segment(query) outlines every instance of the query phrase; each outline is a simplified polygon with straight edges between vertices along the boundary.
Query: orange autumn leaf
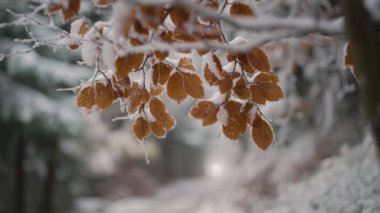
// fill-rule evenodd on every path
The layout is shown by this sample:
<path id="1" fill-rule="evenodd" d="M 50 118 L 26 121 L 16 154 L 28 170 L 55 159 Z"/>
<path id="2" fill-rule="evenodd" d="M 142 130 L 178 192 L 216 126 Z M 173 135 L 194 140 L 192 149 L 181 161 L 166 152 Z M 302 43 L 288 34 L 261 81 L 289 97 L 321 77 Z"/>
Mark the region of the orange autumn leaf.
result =
<path id="1" fill-rule="evenodd" d="M 180 28 L 183 27 L 184 23 L 188 21 L 190 17 L 190 12 L 186 9 L 183 7 L 179 5 L 175 6 L 170 10 L 170 17 L 173 22 L 176 26 Z"/>
<path id="2" fill-rule="evenodd" d="M 154 54 L 155 57 L 160 60 L 164 60 L 168 57 L 169 53 L 168 51 L 155 51 Z"/>
<path id="3" fill-rule="evenodd" d="M 162 85 L 167 84 L 165 83 L 169 80 L 170 74 L 171 70 L 172 72 L 173 67 L 167 64 L 160 62 L 162 63 L 157 63 L 152 66 L 153 71 L 152 76 L 152 80 L 154 85 L 157 85 L 158 83 Z"/>
<path id="4" fill-rule="evenodd" d="M 217 112 L 218 114 L 220 108 L 212 102 L 210 101 L 199 101 L 191 108 L 190 113 L 191 116 L 196 119 L 201 119 L 202 121 L 202 125 L 205 126 L 211 125 L 217 122 Z"/>
<path id="5" fill-rule="evenodd" d="M 256 118 L 253 123 L 252 126 L 252 130 L 251 132 L 252 138 L 256 145 L 261 149 L 265 151 L 273 141 L 273 134 L 272 130 L 270 126 L 267 122 L 263 120 L 259 114 L 256 114 Z"/>
<path id="6" fill-rule="evenodd" d="M 77 106 L 79 107 L 83 107 L 89 110 L 96 104 L 95 98 L 95 94 L 94 89 L 92 86 L 82 87 L 81 89 L 78 96 L 77 97 Z"/>
<path id="7" fill-rule="evenodd" d="M 135 119 L 133 123 L 133 132 L 134 136 L 139 140 L 137 141 L 142 141 L 147 137 L 150 135 L 151 131 L 150 126 L 148 122 L 145 118 L 141 117 L 140 117 L 136 119 Z"/>
<path id="8" fill-rule="evenodd" d="M 260 71 L 266 72 L 270 72 L 270 65 L 269 60 L 265 52 L 260 48 L 255 48 L 248 53 L 248 59 L 250 64 L 256 69 Z"/>
<path id="9" fill-rule="evenodd" d="M 171 130 L 175 125 L 175 121 L 173 117 L 168 113 L 164 104 L 161 100 L 155 97 L 152 97 L 149 103 L 149 108 L 151 113 L 156 120 L 157 125 L 159 125 L 163 127 L 167 130 Z"/>
<path id="10" fill-rule="evenodd" d="M 133 53 L 125 56 L 119 57 L 115 60 L 116 73 L 115 73 L 117 78 L 120 79 L 124 78 L 125 77 L 134 69 L 139 69 L 142 64 L 143 63 L 145 54 L 143 53 Z"/>
<path id="11" fill-rule="evenodd" d="M 96 83 L 95 88 L 95 90 L 96 104 L 98 108 L 103 110 L 108 108 L 108 107 L 112 105 L 114 98 L 114 92 L 111 84 L 104 85 L 103 83 Z"/>
<path id="12" fill-rule="evenodd" d="M 234 93 L 241 99 L 245 100 L 250 98 L 251 97 L 251 93 L 248 87 L 248 85 L 245 79 L 242 76 L 236 83 L 235 87 L 233 89 Z"/>
<path id="13" fill-rule="evenodd" d="M 223 132 L 225 136 L 232 140 L 236 140 L 240 138 L 241 133 L 239 125 L 239 122 L 242 122 L 238 120 L 240 111 L 242 106 L 241 104 L 235 101 L 227 101 L 229 102 L 225 103 L 224 108 L 228 113 L 227 124 L 223 125 Z"/>
<path id="14" fill-rule="evenodd" d="M 234 16 L 234 15 L 245 16 L 256 16 L 254 12 L 250 6 L 244 3 L 240 2 L 234 2 L 231 7 L 230 10 L 230 14 Z"/>
<path id="15" fill-rule="evenodd" d="M 172 75 L 171 75 L 167 84 L 167 93 L 169 97 L 173 100 L 175 100 L 178 104 L 185 100 L 187 96 L 187 92 L 184 86 L 183 78 L 179 72 L 177 72 Z"/>
<path id="16" fill-rule="evenodd" d="M 179 60 L 178 67 L 184 69 L 191 71 L 194 71 L 195 73 L 195 67 L 194 69 L 193 63 L 191 58 L 182 58 Z"/>
<path id="17" fill-rule="evenodd" d="M 272 73 L 260 72 L 254 79 L 253 83 L 250 87 L 252 98 L 253 101 L 258 104 L 265 104 L 267 100 L 268 101 L 277 101 L 283 98 L 283 94 L 281 89 L 278 84 L 278 78 L 276 74 Z"/>
<path id="18" fill-rule="evenodd" d="M 152 122 L 154 123 L 150 123 L 150 127 L 153 135 L 158 138 L 165 138 L 165 137 L 167 133 L 166 129 L 159 123 L 157 122 Z"/>
<path id="19" fill-rule="evenodd" d="M 187 94 L 196 99 L 200 99 L 204 97 L 204 91 L 200 77 L 196 74 L 184 73 L 182 73 L 184 86 L 185 90 L 186 90 Z"/>
<path id="20" fill-rule="evenodd" d="M 62 7 L 62 12 L 64 19 L 64 21 L 67 21 L 73 17 L 79 12 L 80 8 L 80 0 L 68 0 L 68 2 L 67 7 Z"/>

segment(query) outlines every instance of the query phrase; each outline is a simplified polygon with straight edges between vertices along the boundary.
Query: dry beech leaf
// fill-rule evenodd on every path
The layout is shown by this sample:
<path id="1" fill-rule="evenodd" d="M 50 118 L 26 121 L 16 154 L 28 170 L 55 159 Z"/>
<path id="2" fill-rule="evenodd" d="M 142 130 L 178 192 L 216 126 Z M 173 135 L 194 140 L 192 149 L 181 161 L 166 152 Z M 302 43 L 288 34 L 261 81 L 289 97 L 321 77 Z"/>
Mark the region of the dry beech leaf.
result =
<path id="1" fill-rule="evenodd" d="M 167 84 L 165 83 L 169 80 L 170 74 L 171 70 L 172 72 L 173 67 L 167 64 L 160 62 L 161 63 L 157 63 L 152 66 L 153 71 L 152 76 L 152 80 L 154 85 L 157 85 L 158 83 L 162 85 Z"/>
<path id="2" fill-rule="evenodd" d="M 140 88 L 137 83 L 134 83 L 132 87 L 127 90 L 129 90 L 128 93 L 129 93 L 128 98 L 128 113 L 131 114 L 132 114 L 137 111 L 141 104 L 146 103 L 148 103 L 150 99 L 150 95 L 146 88 Z"/>
<path id="3" fill-rule="evenodd" d="M 144 53 L 133 53 L 125 56 L 119 57 L 115 60 L 116 73 L 115 73 L 117 78 L 120 79 L 124 78 L 125 77 L 134 69 L 139 69 L 142 64 L 144 60 Z"/>
<path id="4" fill-rule="evenodd" d="M 73 17 L 79 12 L 80 8 L 80 0 L 68 0 L 68 2 L 67 7 L 62 7 L 62 12 L 64 19 L 64 21 L 67 21 Z"/>
<path id="5" fill-rule="evenodd" d="M 252 133 L 252 138 L 256 145 L 261 149 L 265 151 L 273 141 L 273 134 L 272 130 L 270 126 L 267 122 L 262 119 L 260 115 L 256 114 L 256 118 L 253 123 L 252 126 L 252 130 L 251 135 Z"/>
<path id="6" fill-rule="evenodd" d="M 183 79 L 184 87 L 187 93 L 192 97 L 196 99 L 200 99 L 204 97 L 204 91 L 200 77 L 196 74 L 184 73 L 182 73 Z"/>
<path id="7" fill-rule="evenodd" d="M 96 83 L 95 89 L 96 104 L 98 108 L 103 110 L 108 108 L 108 107 L 112 105 L 114 98 L 114 92 L 111 84 L 104 85 L 103 83 Z"/>
<path id="8" fill-rule="evenodd" d="M 233 80 L 231 75 L 226 74 L 224 78 L 223 79 L 219 81 L 219 89 L 222 94 L 229 92 L 230 92 L 233 86 Z"/>
<path id="9" fill-rule="evenodd" d="M 151 85 L 150 88 L 150 95 L 153 96 L 157 96 L 161 95 L 163 91 L 163 87 L 158 85 L 156 86 Z"/>
<path id="10" fill-rule="evenodd" d="M 190 114 L 193 118 L 198 119 L 202 119 L 202 125 L 205 126 L 211 125 L 217 122 L 217 112 L 218 114 L 220 108 L 217 105 L 210 101 L 200 101 L 193 105 L 190 111 Z"/>
<path id="11" fill-rule="evenodd" d="M 241 65 L 244 71 L 249 72 L 247 73 L 252 73 L 256 70 L 255 69 L 251 64 L 249 61 L 248 54 L 246 53 L 239 53 L 238 55 L 237 53 L 237 58 Z"/>
<path id="12" fill-rule="evenodd" d="M 254 49 L 248 53 L 248 59 L 250 64 L 256 69 L 260 71 L 266 72 L 270 72 L 270 65 L 269 60 L 265 52 L 260 48 L 256 48 Z"/>
<path id="13" fill-rule="evenodd" d="M 182 68 L 195 72 L 195 67 L 194 69 L 193 63 L 191 58 L 182 58 L 179 60 L 178 67 L 181 68 Z"/>
<path id="14" fill-rule="evenodd" d="M 235 101 L 229 101 L 225 103 L 224 107 L 228 114 L 227 124 L 225 125 L 223 125 L 223 131 L 224 135 L 230 139 L 235 140 L 239 139 L 241 134 L 241 131 L 239 125 L 239 115 L 242 105 L 239 103 Z"/>
<path id="15" fill-rule="evenodd" d="M 188 21 L 190 17 L 190 13 L 188 10 L 181 6 L 177 5 L 178 6 L 174 6 L 170 11 L 170 17 L 173 22 L 176 26 L 180 28 L 183 27 L 184 23 Z"/>
<path id="16" fill-rule="evenodd" d="M 250 87 L 252 98 L 253 101 L 258 104 L 265 104 L 266 101 L 275 101 L 279 100 L 283 98 L 283 94 L 281 89 L 278 85 L 278 80 L 279 82 L 277 75 L 273 73 L 261 72 L 254 78 L 253 83 Z"/>
<path id="17" fill-rule="evenodd" d="M 115 1 L 113 0 L 92 0 L 95 6 L 98 7 L 103 8 L 108 7 Z"/>
<path id="18" fill-rule="evenodd" d="M 170 130 L 174 128 L 175 124 L 175 121 L 173 117 L 168 113 L 164 104 L 160 99 L 154 97 L 150 100 L 149 104 L 149 108 L 151 113 L 156 120 L 157 125 L 159 125 L 166 129 L 166 130 Z"/>
<path id="19" fill-rule="evenodd" d="M 139 141 L 143 141 L 144 139 L 150 135 L 151 131 L 150 126 L 148 122 L 145 118 L 141 117 L 138 117 L 140 118 L 135 119 L 133 123 L 133 131 L 134 135 L 138 140 Z"/>
<path id="20" fill-rule="evenodd" d="M 165 137 L 167 133 L 166 129 L 163 126 L 156 122 L 152 122 L 154 123 L 150 123 L 150 125 L 151 131 L 154 136 L 158 138 L 165 138 Z"/>
<path id="21" fill-rule="evenodd" d="M 235 87 L 233 89 L 234 93 L 241 99 L 245 100 L 250 98 L 251 97 L 251 93 L 247 85 L 247 83 L 245 79 L 244 78 L 240 78 L 236 83 Z"/>
<path id="22" fill-rule="evenodd" d="M 156 58 L 162 61 L 163 60 L 164 60 L 168 57 L 169 53 L 168 51 L 155 51 L 154 54 L 155 58 Z"/>
<path id="23" fill-rule="evenodd" d="M 112 77 L 112 82 L 111 80 L 114 89 L 117 95 L 115 96 L 120 97 L 127 98 L 129 95 L 128 90 L 130 87 L 131 83 L 129 77 L 127 76 L 119 80 L 117 78 L 114 73 L 114 75 Z"/>
<path id="24" fill-rule="evenodd" d="M 141 16 L 141 21 L 145 27 L 156 30 L 160 24 L 164 21 L 165 13 L 164 8 L 163 6 L 153 5 L 141 5 L 139 9 L 142 17 Z"/>
<path id="25" fill-rule="evenodd" d="M 183 77 L 182 77 L 180 73 L 177 72 L 170 76 L 167 86 L 167 93 L 169 97 L 177 102 L 178 104 L 182 102 L 187 97 L 187 93 L 184 87 Z"/>
<path id="26" fill-rule="evenodd" d="M 78 96 L 77 97 L 77 106 L 79 107 L 83 107 L 89 110 L 96 104 L 95 99 L 95 92 L 93 87 L 91 86 L 86 86 L 88 87 L 81 88 L 81 89 Z"/>
<path id="27" fill-rule="evenodd" d="M 143 27 L 141 23 L 138 19 L 136 19 L 133 26 L 134 26 L 135 31 L 140 34 L 148 36 L 147 35 L 149 34 L 149 30 Z"/>
<path id="28" fill-rule="evenodd" d="M 216 72 L 218 72 L 220 76 L 221 75 L 222 75 L 223 70 L 222 69 L 222 65 L 219 58 L 214 54 L 212 56 L 212 62 L 214 63 L 213 65 L 209 65 L 207 62 L 204 69 L 204 76 L 206 80 L 211 86 L 215 85 L 219 85 L 219 83 L 220 83 L 218 78 L 210 69 L 210 67 L 212 67 L 216 68 Z"/>
<path id="29" fill-rule="evenodd" d="M 238 2 L 234 2 L 231 7 L 230 10 L 230 14 L 234 16 L 234 15 L 245 16 L 256 16 L 251 7 L 248 5 L 244 3 Z"/>

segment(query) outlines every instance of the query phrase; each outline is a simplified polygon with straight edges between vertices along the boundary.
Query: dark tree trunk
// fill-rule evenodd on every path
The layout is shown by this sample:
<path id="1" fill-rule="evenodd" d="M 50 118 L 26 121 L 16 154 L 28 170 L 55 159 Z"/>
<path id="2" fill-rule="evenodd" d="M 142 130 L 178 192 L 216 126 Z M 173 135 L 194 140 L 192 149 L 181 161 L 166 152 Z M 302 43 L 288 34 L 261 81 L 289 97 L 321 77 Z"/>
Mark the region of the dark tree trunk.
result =
<path id="1" fill-rule="evenodd" d="M 55 212 L 54 209 L 55 186 L 56 184 L 56 173 L 58 160 L 59 150 L 59 140 L 55 138 L 55 141 L 52 141 L 52 147 L 51 154 L 49 159 L 47 159 L 47 174 L 45 186 L 45 191 L 44 208 L 43 212 L 46 213 L 51 213 Z"/>
<path id="2" fill-rule="evenodd" d="M 361 94 L 365 109 L 366 112 L 374 133 L 378 150 L 380 150 L 380 27 L 379 23 L 374 20 L 363 5 L 364 0 L 344 0 L 344 7 L 346 32 L 351 43 L 354 64 L 355 68 L 358 72 L 358 76 L 360 83 Z"/>
<path id="3" fill-rule="evenodd" d="M 24 166 L 26 157 L 26 141 L 23 135 L 24 134 L 20 134 L 20 137 L 18 141 L 16 152 L 15 169 L 14 178 L 15 182 L 14 191 L 15 192 L 14 196 L 14 213 L 24 213 L 25 211 L 25 175 L 26 175 Z"/>

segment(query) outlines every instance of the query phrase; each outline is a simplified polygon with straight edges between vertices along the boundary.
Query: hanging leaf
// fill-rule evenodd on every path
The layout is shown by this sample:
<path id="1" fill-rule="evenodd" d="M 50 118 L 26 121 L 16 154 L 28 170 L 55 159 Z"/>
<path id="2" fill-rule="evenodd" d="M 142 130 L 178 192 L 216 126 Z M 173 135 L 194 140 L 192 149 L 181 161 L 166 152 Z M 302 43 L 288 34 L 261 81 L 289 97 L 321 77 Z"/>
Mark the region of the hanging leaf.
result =
<path id="1" fill-rule="evenodd" d="M 83 107 L 89 110 L 92 109 L 95 104 L 96 104 L 95 99 L 95 95 L 94 88 L 91 86 L 87 86 L 82 88 L 81 89 L 78 96 L 77 97 L 77 106 L 79 107 Z"/>
<path id="2" fill-rule="evenodd" d="M 225 136 L 232 140 L 236 140 L 240 138 L 241 132 L 240 134 L 239 122 L 242 122 L 238 120 L 240 111 L 242 106 L 241 104 L 235 101 L 227 101 L 229 102 L 225 103 L 224 108 L 228 113 L 228 115 L 227 124 L 223 125 L 223 132 Z"/>
<path id="3" fill-rule="evenodd" d="M 266 101 L 277 101 L 283 98 L 283 94 L 281 89 L 278 85 L 278 78 L 276 74 L 272 73 L 261 72 L 254 78 L 253 83 L 250 87 L 252 98 L 253 101 L 258 104 L 265 104 Z"/>
<path id="4" fill-rule="evenodd" d="M 196 99 L 200 99 L 204 97 L 204 91 L 200 77 L 196 74 L 184 73 L 182 73 L 183 79 L 184 87 L 187 93 L 192 97 Z"/>
<path id="5" fill-rule="evenodd" d="M 166 129 L 160 124 L 157 122 L 152 122 L 154 123 L 150 123 L 150 127 L 153 135 L 158 138 L 165 138 L 165 137 L 167 133 Z"/>
<path id="6" fill-rule="evenodd" d="M 178 104 L 185 100 L 187 96 L 187 93 L 184 87 L 183 77 L 182 77 L 180 73 L 177 72 L 170 76 L 167 86 L 167 93 L 169 97 L 173 100 L 175 100 Z"/>
<path id="7" fill-rule="evenodd" d="M 256 48 L 252 50 L 248 53 L 248 55 L 249 63 L 256 69 L 260 71 L 266 72 L 270 72 L 270 65 L 269 60 L 265 52 L 260 48 Z"/>
<path id="8" fill-rule="evenodd" d="M 219 106 L 215 105 L 213 102 L 209 101 L 199 101 L 191 108 L 190 113 L 191 116 L 196 119 L 201 119 L 202 121 L 202 125 L 205 126 L 211 125 L 217 122 L 217 114 L 219 111 Z"/>
<path id="9" fill-rule="evenodd" d="M 108 107 L 112 105 L 114 98 L 114 92 L 111 84 L 104 85 L 103 83 L 96 83 L 95 90 L 96 103 L 98 108 L 103 110 L 108 108 Z"/>
<path id="10" fill-rule="evenodd" d="M 161 61 L 166 59 L 168 57 L 169 53 L 168 51 L 156 51 L 155 50 L 154 55 L 157 59 L 161 60 Z"/>
<path id="11" fill-rule="evenodd" d="M 144 140 L 144 139 L 150 135 L 151 131 L 148 121 L 144 118 L 142 117 L 138 117 L 140 118 L 135 119 L 133 123 L 133 131 L 134 135 L 140 142 Z"/>
<path id="12" fill-rule="evenodd" d="M 196 71 L 193 65 L 192 59 L 190 58 L 181 58 L 179 61 L 178 66 L 179 68 L 184 69 L 195 72 Z"/>
<path id="13" fill-rule="evenodd" d="M 177 27 L 182 28 L 187 21 L 189 20 L 190 16 L 190 12 L 186 9 L 183 7 L 179 5 L 175 6 L 170 10 L 170 17 L 173 22 Z"/>
<path id="14" fill-rule="evenodd" d="M 150 101 L 149 105 L 150 111 L 153 116 L 156 120 L 157 125 L 159 125 L 166 129 L 166 130 L 170 130 L 174 128 L 175 124 L 175 121 L 173 117 L 168 113 L 164 104 L 160 99 L 153 97 Z"/>
<path id="15" fill-rule="evenodd" d="M 121 79 L 125 77 L 134 69 L 139 69 L 142 64 L 144 60 L 145 54 L 143 53 L 133 53 L 125 56 L 119 57 L 117 58 L 115 63 L 116 71 L 116 77 L 119 79 Z"/>
<path id="16" fill-rule="evenodd" d="M 67 21 L 76 15 L 77 15 L 80 9 L 80 0 L 68 0 L 68 2 L 67 7 L 63 6 L 62 8 L 62 12 L 64 19 L 64 21 Z"/>
<path id="17" fill-rule="evenodd" d="M 251 97 L 251 93 L 247 85 L 247 83 L 246 81 L 242 76 L 236 83 L 235 87 L 233 89 L 234 93 L 241 99 L 245 100 L 250 98 Z"/>
<path id="18" fill-rule="evenodd" d="M 272 130 L 270 126 L 267 122 L 263 120 L 259 114 L 256 114 L 256 118 L 253 123 L 252 126 L 252 130 L 251 135 L 252 133 L 252 138 L 256 145 L 261 149 L 265 151 L 273 141 L 273 134 Z"/>
<path id="19" fill-rule="evenodd" d="M 152 76 L 152 80 L 154 85 L 157 85 L 158 83 L 162 85 L 167 84 L 165 83 L 169 80 L 170 74 L 171 70 L 172 72 L 173 67 L 167 64 L 160 62 L 161 63 L 157 63 L 152 66 L 153 71 Z"/>
<path id="20" fill-rule="evenodd" d="M 230 14 L 234 16 L 236 15 L 243 16 L 251 16 L 255 17 L 256 16 L 251 7 L 248 5 L 244 3 L 240 2 L 234 2 L 231 7 L 230 10 Z"/>

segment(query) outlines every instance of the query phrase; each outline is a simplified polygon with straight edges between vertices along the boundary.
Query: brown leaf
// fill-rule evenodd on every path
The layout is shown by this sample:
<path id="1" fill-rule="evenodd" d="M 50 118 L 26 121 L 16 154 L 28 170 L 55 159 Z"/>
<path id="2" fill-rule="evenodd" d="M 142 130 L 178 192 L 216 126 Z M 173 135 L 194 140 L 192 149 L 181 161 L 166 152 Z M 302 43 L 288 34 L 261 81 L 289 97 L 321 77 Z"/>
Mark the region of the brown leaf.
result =
<path id="1" fill-rule="evenodd" d="M 218 77 L 210 70 L 210 66 L 212 67 L 216 67 L 217 70 L 215 71 L 219 73 L 219 75 L 222 75 L 222 65 L 218 57 L 214 54 L 212 56 L 212 60 L 214 64 L 213 65 L 209 65 L 207 62 L 204 69 L 204 76 L 206 80 L 211 86 L 215 85 L 219 85 L 220 82 L 219 81 Z"/>
<path id="2" fill-rule="evenodd" d="M 156 87 L 152 85 L 150 87 L 150 95 L 153 96 L 157 96 L 161 95 L 163 91 L 163 87 L 159 85 L 156 86 Z"/>
<path id="3" fill-rule="evenodd" d="M 255 70 L 255 69 L 251 64 L 249 61 L 248 54 L 246 53 L 238 53 L 237 58 L 240 63 L 241 64 L 244 71 L 249 73 L 253 73 Z"/>
<path id="4" fill-rule="evenodd" d="M 260 48 L 256 48 L 254 49 L 248 53 L 248 59 L 250 64 L 256 69 L 260 71 L 266 72 L 270 72 L 270 65 L 269 60 L 265 52 Z"/>
<path id="5" fill-rule="evenodd" d="M 64 19 L 64 21 L 67 21 L 73 17 L 79 12 L 80 8 L 80 0 L 68 0 L 68 3 L 66 7 L 62 7 L 62 12 Z"/>
<path id="6" fill-rule="evenodd" d="M 245 79 L 244 78 L 240 78 L 236 83 L 235 87 L 233 89 L 234 93 L 241 99 L 245 100 L 250 98 L 251 97 L 251 93 L 247 85 L 247 83 Z"/>
<path id="7" fill-rule="evenodd" d="M 244 3 L 238 2 L 234 2 L 231 7 L 230 10 L 230 14 L 234 16 L 236 15 L 245 16 L 251 16 L 255 17 L 256 16 L 254 12 L 250 6 Z"/>
<path id="8" fill-rule="evenodd" d="M 114 98 L 114 92 L 111 84 L 104 85 L 103 83 L 96 83 L 95 87 L 95 91 L 96 103 L 98 108 L 103 110 L 108 108 L 108 107 L 112 105 Z"/>
<path id="9" fill-rule="evenodd" d="M 193 63 L 191 58 L 182 58 L 179 60 L 178 67 L 181 68 L 186 69 L 192 71 L 196 72 L 195 71 L 195 67 L 194 69 Z"/>
<path id="10" fill-rule="evenodd" d="M 163 20 L 165 16 L 164 6 L 158 5 L 140 5 L 140 12 L 142 17 L 141 18 L 142 23 L 143 21 L 143 25 L 147 27 L 147 28 L 154 29 L 156 30 L 158 27 L 164 20 Z"/>
<path id="11" fill-rule="evenodd" d="M 261 72 L 254 78 L 253 84 L 250 87 L 252 98 L 253 101 L 258 104 L 265 104 L 266 101 L 277 101 L 283 98 L 283 94 L 281 89 L 278 85 L 278 79 L 277 75 L 273 73 Z"/>
<path id="12" fill-rule="evenodd" d="M 240 136 L 239 123 L 235 120 L 228 118 L 228 120 L 227 125 L 223 125 L 223 132 L 225 136 L 232 140 L 236 140 L 240 138 Z"/>
<path id="13" fill-rule="evenodd" d="M 163 126 L 156 122 L 152 122 L 154 123 L 150 123 L 150 127 L 153 135 L 158 138 L 165 138 L 165 137 L 167 133 L 166 129 Z"/>
<path id="14" fill-rule="evenodd" d="M 265 151 L 273 141 L 273 134 L 272 130 L 270 126 L 267 122 L 263 120 L 259 114 L 256 114 L 256 118 L 253 123 L 252 126 L 252 133 L 251 131 L 253 141 L 255 142 L 258 147 Z"/>
<path id="15" fill-rule="evenodd" d="M 192 97 L 196 99 L 200 99 L 204 97 L 204 91 L 200 77 L 196 74 L 184 73 L 182 73 L 183 79 L 184 87 L 187 93 Z"/>
<path id="16" fill-rule="evenodd" d="M 213 10 L 217 10 L 219 8 L 219 4 L 218 0 L 201 0 L 200 2 L 200 6 L 206 8 Z M 204 22 L 206 26 L 210 26 L 211 24 L 215 23 L 216 20 L 212 18 L 205 16 L 200 15 L 198 18 L 199 22 L 199 23 L 203 24 Z"/>
<path id="17" fill-rule="evenodd" d="M 173 22 L 177 27 L 182 28 L 184 24 L 184 23 L 188 21 L 190 17 L 190 13 L 188 10 L 181 6 L 177 5 L 178 6 L 174 6 L 170 11 L 170 17 Z"/>
<path id="18" fill-rule="evenodd" d="M 150 126 L 148 122 L 145 118 L 141 117 L 138 117 L 140 118 L 135 119 L 133 123 L 133 131 L 134 135 L 138 140 L 139 141 L 143 141 L 144 139 L 150 135 L 151 131 Z"/>
<path id="19" fill-rule="evenodd" d="M 166 59 L 168 57 L 169 53 L 168 51 L 156 51 L 155 50 L 154 55 L 157 59 L 161 60 L 161 61 Z"/>
<path id="20" fill-rule="evenodd" d="M 154 98 L 151 98 L 149 105 L 150 111 L 153 116 L 156 120 L 156 123 L 161 126 L 162 126 L 167 130 L 173 129 L 175 125 L 175 121 L 174 119 L 167 111 L 165 106 L 163 102 L 157 98 L 153 97 Z"/>
<path id="21" fill-rule="evenodd" d="M 185 100 L 187 96 L 187 93 L 184 87 L 183 77 L 182 77 L 180 73 L 177 72 L 170 76 L 167 86 L 167 93 L 169 97 L 177 102 L 178 104 Z"/>
<path id="22" fill-rule="evenodd" d="M 231 91 L 233 84 L 233 80 L 231 75 L 226 74 L 222 80 L 219 80 L 219 89 L 222 94 L 226 93 Z"/>
<path id="23" fill-rule="evenodd" d="M 113 0 L 93 0 L 94 5 L 97 7 L 103 8 L 108 7 L 115 1 Z"/>
<path id="24" fill-rule="evenodd" d="M 157 85 L 158 83 L 162 85 L 166 84 L 170 76 L 170 72 L 172 71 L 173 67 L 165 63 L 159 62 L 161 63 L 157 63 L 152 66 L 153 71 L 152 76 L 152 80 L 154 85 Z"/>
<path id="25" fill-rule="evenodd" d="M 115 62 L 116 72 L 115 72 L 117 79 L 121 79 L 125 77 L 134 69 L 139 69 L 142 64 L 144 60 L 144 53 L 133 53 L 125 56 L 119 57 L 117 58 Z"/>
<path id="26" fill-rule="evenodd" d="M 200 101 L 193 105 L 190 111 L 190 114 L 193 118 L 198 119 L 202 119 L 202 125 L 205 126 L 211 125 L 217 122 L 217 112 L 218 114 L 220 108 L 212 102 L 210 101 Z"/>
<path id="27" fill-rule="evenodd" d="M 89 110 L 96 104 L 95 99 L 95 94 L 94 89 L 92 86 L 82 87 L 81 89 L 78 96 L 77 97 L 77 106 L 79 107 L 83 107 Z"/>

